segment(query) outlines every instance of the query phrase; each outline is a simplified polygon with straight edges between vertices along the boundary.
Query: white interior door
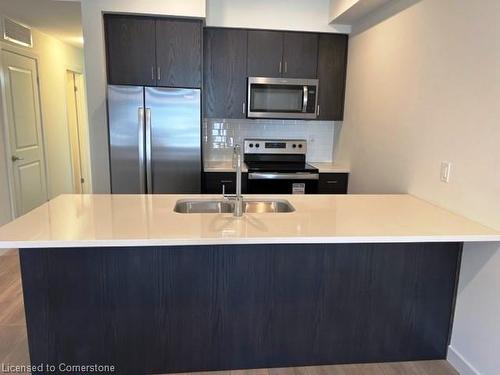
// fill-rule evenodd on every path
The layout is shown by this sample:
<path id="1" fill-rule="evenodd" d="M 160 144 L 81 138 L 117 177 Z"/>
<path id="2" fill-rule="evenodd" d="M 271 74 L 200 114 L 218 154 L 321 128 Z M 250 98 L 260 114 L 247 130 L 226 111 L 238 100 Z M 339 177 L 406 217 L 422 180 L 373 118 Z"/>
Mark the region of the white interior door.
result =
<path id="1" fill-rule="evenodd" d="M 15 208 L 17 217 L 44 203 L 47 199 L 47 189 L 39 97 L 39 90 L 37 78 L 37 65 L 34 59 L 7 51 L 2 51 L 3 68 L 5 81 L 5 93 L 7 108 L 9 141 L 12 165 Z"/>

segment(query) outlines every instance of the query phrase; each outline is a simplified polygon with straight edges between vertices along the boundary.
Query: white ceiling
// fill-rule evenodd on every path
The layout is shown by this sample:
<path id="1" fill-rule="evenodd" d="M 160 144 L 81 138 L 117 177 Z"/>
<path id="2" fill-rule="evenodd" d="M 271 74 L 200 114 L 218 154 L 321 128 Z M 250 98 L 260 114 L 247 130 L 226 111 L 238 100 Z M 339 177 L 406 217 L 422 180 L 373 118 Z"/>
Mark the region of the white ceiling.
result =
<path id="1" fill-rule="evenodd" d="M 83 38 L 81 18 L 81 2 L 50 0 L 0 0 L 0 13 L 57 38 L 64 42 L 68 43 L 81 48 L 83 45 Z"/>

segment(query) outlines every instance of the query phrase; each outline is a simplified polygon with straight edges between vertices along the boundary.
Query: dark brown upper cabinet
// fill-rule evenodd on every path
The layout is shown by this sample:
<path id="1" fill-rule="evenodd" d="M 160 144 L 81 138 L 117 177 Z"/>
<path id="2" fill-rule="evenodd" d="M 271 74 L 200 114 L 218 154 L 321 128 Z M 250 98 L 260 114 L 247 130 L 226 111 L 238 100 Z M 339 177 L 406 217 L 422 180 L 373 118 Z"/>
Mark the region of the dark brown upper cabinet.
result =
<path id="1" fill-rule="evenodd" d="M 202 25 L 200 20 L 184 20 L 123 15 L 104 15 L 105 23 L 107 58 L 108 84 L 182 87 L 201 88 L 201 45 Z"/>
<path id="2" fill-rule="evenodd" d="M 247 67 L 247 30 L 215 28 L 206 28 L 204 32 L 204 109 L 205 117 L 214 118 L 235 118 L 240 119 L 246 117 L 245 111 Z"/>
<path id="3" fill-rule="evenodd" d="M 316 78 L 318 47 L 318 34 L 314 33 L 286 32 L 253 30 L 248 32 L 248 76 L 276 77 L 297 78 Z"/>
<path id="4" fill-rule="evenodd" d="M 286 32 L 283 38 L 283 62 L 282 77 L 291 78 L 316 78 L 317 74 L 318 40 L 318 34 L 310 33 Z"/>
<path id="5" fill-rule="evenodd" d="M 201 48 L 202 26 L 201 21 L 160 19 L 156 19 L 156 66 L 157 86 L 200 88 L 202 80 L 201 77 L 201 57 L 202 53 Z"/>
<path id="6" fill-rule="evenodd" d="M 319 46 L 317 76 L 319 80 L 318 115 L 318 120 L 330 120 L 339 121 L 343 120 L 346 77 L 348 41 L 348 36 L 341 34 L 320 34 L 319 39 Z"/>
<path id="7" fill-rule="evenodd" d="M 282 60 L 283 56 L 283 32 L 271 31 L 251 30 L 253 31 L 248 31 L 248 64 L 247 68 L 248 76 L 255 77 L 280 77 L 283 69 L 283 64 Z"/>
<path id="8" fill-rule="evenodd" d="M 154 19 L 141 17 L 114 15 L 105 15 L 105 23 L 107 54 L 108 80 L 109 84 L 152 85 L 156 85 L 155 62 L 155 23 Z"/>

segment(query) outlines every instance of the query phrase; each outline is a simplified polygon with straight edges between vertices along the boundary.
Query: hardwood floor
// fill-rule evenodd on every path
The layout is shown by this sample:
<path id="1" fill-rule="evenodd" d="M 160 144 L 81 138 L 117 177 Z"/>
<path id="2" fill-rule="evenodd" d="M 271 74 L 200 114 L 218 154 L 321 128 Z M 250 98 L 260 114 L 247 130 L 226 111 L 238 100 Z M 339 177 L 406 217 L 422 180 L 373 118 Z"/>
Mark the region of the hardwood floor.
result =
<path id="1" fill-rule="evenodd" d="M 22 288 L 20 276 L 19 259 L 17 250 L 9 250 L 0 253 L 0 363 L 15 365 L 29 364 L 29 359 L 26 329 L 22 296 Z"/>
<path id="2" fill-rule="evenodd" d="M 0 364 L 20 365 L 29 363 L 29 359 L 24 312 L 22 297 L 22 287 L 20 277 L 19 258 L 17 250 L 0 251 Z M 445 361 L 419 361 L 419 362 L 343 365 L 287 368 L 228 371 L 222 371 L 206 373 L 197 373 L 197 375 L 329 375 L 398 375 L 402 374 L 415 375 L 455 375 L 459 374 Z"/>

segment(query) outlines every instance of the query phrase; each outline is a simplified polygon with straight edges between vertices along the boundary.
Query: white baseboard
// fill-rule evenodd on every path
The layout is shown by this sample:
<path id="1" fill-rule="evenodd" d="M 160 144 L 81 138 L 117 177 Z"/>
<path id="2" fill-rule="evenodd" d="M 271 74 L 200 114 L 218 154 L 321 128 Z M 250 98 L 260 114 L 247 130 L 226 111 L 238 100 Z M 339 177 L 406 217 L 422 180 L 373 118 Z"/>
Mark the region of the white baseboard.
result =
<path id="1" fill-rule="evenodd" d="M 481 375 L 479 371 L 474 368 L 459 352 L 450 345 L 448 348 L 447 361 L 458 371 L 460 375 Z"/>

